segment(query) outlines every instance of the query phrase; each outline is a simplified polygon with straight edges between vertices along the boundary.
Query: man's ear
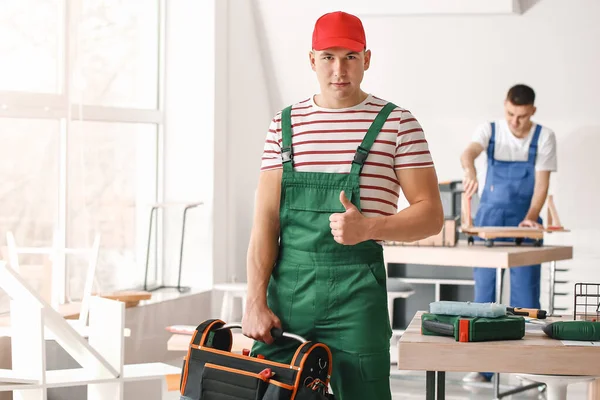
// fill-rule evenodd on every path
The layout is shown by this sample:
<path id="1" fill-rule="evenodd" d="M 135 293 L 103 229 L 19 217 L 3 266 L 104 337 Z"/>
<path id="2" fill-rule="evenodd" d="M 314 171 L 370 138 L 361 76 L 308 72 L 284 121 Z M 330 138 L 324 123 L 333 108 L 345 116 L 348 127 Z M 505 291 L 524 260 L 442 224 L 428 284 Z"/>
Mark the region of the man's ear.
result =
<path id="1" fill-rule="evenodd" d="M 536 113 L 537 109 L 534 105 L 533 108 L 531 116 L 532 116 Z"/>
<path id="2" fill-rule="evenodd" d="M 371 50 L 366 50 L 364 54 L 364 69 L 365 71 L 369 69 L 370 65 L 371 57 Z"/>
<path id="3" fill-rule="evenodd" d="M 315 59 L 316 56 L 314 50 L 310 50 L 308 56 L 309 54 L 309 60 L 311 67 L 312 70 L 316 72 Z"/>

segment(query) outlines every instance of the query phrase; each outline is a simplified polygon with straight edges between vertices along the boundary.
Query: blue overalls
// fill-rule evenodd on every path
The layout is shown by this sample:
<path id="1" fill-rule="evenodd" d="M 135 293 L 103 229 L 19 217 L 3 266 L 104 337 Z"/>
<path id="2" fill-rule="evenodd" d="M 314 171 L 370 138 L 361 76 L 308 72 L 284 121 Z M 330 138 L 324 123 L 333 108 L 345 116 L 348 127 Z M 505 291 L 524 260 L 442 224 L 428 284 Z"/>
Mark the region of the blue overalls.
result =
<path id="1" fill-rule="evenodd" d="M 487 151 L 487 167 L 486 180 L 478 211 L 475 218 L 475 226 L 517 226 L 525 217 L 530 207 L 533 195 L 535 183 L 535 163 L 541 126 L 537 124 L 529 148 L 527 161 L 502 161 L 494 159 L 495 139 L 495 123 L 491 122 L 492 133 Z M 541 265 L 536 265 L 510 268 L 510 306 L 540 309 L 540 279 Z M 492 268 L 474 268 L 475 292 L 475 302 L 496 302 L 496 270 Z M 543 220 L 539 217 L 537 222 L 541 224 Z"/>

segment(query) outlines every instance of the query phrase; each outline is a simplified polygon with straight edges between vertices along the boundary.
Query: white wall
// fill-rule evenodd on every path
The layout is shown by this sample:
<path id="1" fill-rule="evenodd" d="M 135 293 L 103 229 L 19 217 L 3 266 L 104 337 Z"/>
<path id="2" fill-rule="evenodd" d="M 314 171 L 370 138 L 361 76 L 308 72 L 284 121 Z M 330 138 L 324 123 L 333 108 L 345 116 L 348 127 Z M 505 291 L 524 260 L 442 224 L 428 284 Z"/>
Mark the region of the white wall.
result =
<path id="1" fill-rule="evenodd" d="M 361 17 L 366 29 L 368 46 L 373 52 L 373 60 L 363 85 L 366 90 L 411 110 L 424 126 L 441 181 L 462 178 L 459 156 L 477 124 L 502 115 L 502 102 L 508 87 L 520 81 L 536 89 L 538 112 L 535 120 L 554 129 L 558 140 L 559 172 L 554 175 L 551 186 L 563 224 L 573 233 L 549 235 L 547 242 L 575 245 L 575 259 L 560 265 L 570 268 L 568 280 L 600 282 L 599 260 L 600 220 L 595 206 L 600 194 L 600 180 L 595 175 L 600 169 L 600 158 L 596 156 L 600 141 L 600 77 L 600 25 L 596 22 L 600 11 L 600 2 L 596 0 L 541 0 L 522 2 L 527 10 L 522 15 L 418 16 Z M 227 134 L 228 150 L 236 157 L 227 157 L 220 166 L 229 169 L 227 186 L 231 217 L 228 226 L 229 264 L 239 277 L 245 275 L 245 254 L 251 226 L 252 198 L 257 181 L 264 138 L 272 115 L 287 104 L 306 98 L 318 89 L 307 59 L 314 21 L 322 13 L 338 9 L 339 2 L 304 1 L 301 5 L 275 0 L 229 1 L 228 17 L 228 108 L 227 129 L 216 134 Z M 351 11 L 356 2 L 347 1 L 345 10 Z M 561 302 L 572 303 L 570 296 Z"/>

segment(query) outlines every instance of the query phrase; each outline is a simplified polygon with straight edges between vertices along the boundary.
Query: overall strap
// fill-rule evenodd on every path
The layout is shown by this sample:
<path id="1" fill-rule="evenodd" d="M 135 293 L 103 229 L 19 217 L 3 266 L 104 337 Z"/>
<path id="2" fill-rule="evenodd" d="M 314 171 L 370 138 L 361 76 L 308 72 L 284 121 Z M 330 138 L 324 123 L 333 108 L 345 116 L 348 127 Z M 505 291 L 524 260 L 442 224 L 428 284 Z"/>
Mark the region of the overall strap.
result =
<path id="1" fill-rule="evenodd" d="M 534 165 L 535 165 L 536 158 L 538 145 L 538 142 L 541 131 L 541 125 L 537 124 L 534 133 L 529 149 L 528 158 L 528 163 Z"/>
<path id="2" fill-rule="evenodd" d="M 364 163 L 368 156 L 370 150 L 380 131 L 390 114 L 397 106 L 390 102 L 385 105 L 378 114 L 369 128 L 362 142 L 358 147 L 353 159 L 350 174 L 353 175 L 360 175 Z"/>
<path id="3" fill-rule="evenodd" d="M 495 122 L 491 122 L 491 135 L 488 146 L 487 153 L 488 165 L 492 165 L 494 164 L 495 142 L 495 126 L 496 128 Z"/>
<path id="4" fill-rule="evenodd" d="M 292 141 L 291 114 L 292 106 L 289 106 L 282 110 L 281 118 L 282 132 L 282 144 L 281 153 L 283 169 L 284 173 L 289 173 L 293 171 L 293 164 Z"/>

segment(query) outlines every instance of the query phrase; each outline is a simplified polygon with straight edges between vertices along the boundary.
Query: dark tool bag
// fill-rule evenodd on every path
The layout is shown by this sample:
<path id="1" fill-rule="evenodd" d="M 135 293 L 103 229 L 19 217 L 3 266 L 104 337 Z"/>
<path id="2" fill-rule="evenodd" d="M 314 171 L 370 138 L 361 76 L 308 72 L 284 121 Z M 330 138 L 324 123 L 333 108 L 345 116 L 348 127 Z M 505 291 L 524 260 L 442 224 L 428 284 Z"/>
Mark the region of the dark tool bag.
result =
<path id="1" fill-rule="evenodd" d="M 300 337 L 284 333 L 280 331 L 273 336 L 278 340 L 284 340 L 281 336 L 287 336 L 301 341 L 290 365 L 254 357 L 236 354 L 231 352 L 233 337 L 230 329 L 240 325 L 227 326 L 222 320 L 211 319 L 200 324 L 192 337 L 187 355 L 184 360 L 180 384 L 181 400 L 323 400 L 335 398 L 327 392 L 331 371 L 332 359 L 330 351 L 326 344 L 304 341 Z"/>

